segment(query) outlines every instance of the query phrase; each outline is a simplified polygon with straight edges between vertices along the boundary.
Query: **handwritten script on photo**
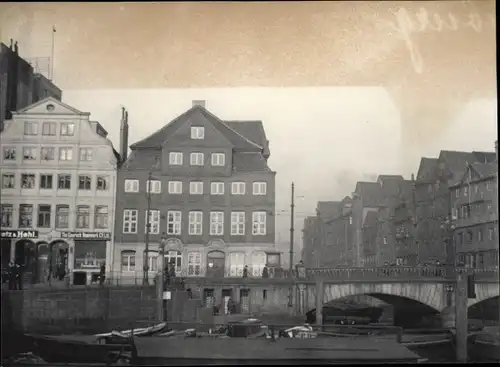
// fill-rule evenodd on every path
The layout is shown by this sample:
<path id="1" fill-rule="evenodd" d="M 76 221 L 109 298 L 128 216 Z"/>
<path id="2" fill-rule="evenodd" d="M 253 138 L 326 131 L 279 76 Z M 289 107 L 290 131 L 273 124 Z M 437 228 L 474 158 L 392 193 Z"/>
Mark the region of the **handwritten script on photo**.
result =
<path id="1" fill-rule="evenodd" d="M 451 32 L 468 29 L 478 34 L 485 32 L 495 31 L 496 23 L 495 14 L 485 16 L 475 12 L 471 12 L 464 16 L 459 16 L 450 12 L 446 16 L 436 13 L 430 13 L 426 8 L 420 8 L 416 13 L 410 13 L 406 8 L 399 8 L 399 10 L 393 13 L 396 18 L 392 21 L 387 21 L 386 26 L 388 26 L 395 35 L 404 42 L 409 53 L 412 65 L 416 73 L 421 74 L 424 70 L 424 62 L 419 47 L 414 39 L 414 35 L 429 32 L 434 32 L 439 33 L 452 31 Z"/>

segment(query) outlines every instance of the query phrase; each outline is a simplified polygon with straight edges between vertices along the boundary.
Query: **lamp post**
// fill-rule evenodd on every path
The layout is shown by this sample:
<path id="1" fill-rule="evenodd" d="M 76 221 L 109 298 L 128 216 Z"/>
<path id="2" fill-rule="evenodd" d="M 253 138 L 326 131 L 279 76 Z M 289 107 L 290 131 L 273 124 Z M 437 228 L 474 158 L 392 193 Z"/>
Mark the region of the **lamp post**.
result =
<path id="1" fill-rule="evenodd" d="M 153 172 L 149 171 L 147 184 L 146 187 L 147 205 L 145 241 L 144 259 L 143 276 L 143 284 L 148 286 L 149 282 L 149 238 L 151 223 L 150 225 L 151 205 L 151 200 L 152 178 L 152 173 Z"/>
<path id="2" fill-rule="evenodd" d="M 167 236 L 165 232 L 163 232 L 161 238 L 159 255 L 160 257 L 160 267 L 158 275 L 158 290 L 159 290 L 157 298 L 158 300 L 158 318 L 160 322 L 164 320 L 166 315 L 164 315 L 164 309 L 166 312 L 166 307 L 164 307 L 164 303 L 163 294 L 165 290 L 165 273 L 164 275 L 165 267 L 165 248 L 167 241 Z"/>

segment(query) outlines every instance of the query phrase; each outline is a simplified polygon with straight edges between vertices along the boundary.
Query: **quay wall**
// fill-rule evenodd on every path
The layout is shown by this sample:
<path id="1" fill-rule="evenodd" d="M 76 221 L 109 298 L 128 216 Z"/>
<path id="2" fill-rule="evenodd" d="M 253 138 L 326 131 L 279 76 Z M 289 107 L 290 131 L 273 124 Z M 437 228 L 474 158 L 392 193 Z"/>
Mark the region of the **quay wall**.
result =
<path id="1" fill-rule="evenodd" d="M 155 287 L 143 287 L 113 288 L 112 287 L 61 289 L 35 289 L 19 291 L 2 291 L 2 329 L 30 333 L 56 334 L 75 333 L 92 333 L 109 331 L 117 328 L 124 329 L 139 327 L 156 322 L 157 313 L 156 294 Z"/>

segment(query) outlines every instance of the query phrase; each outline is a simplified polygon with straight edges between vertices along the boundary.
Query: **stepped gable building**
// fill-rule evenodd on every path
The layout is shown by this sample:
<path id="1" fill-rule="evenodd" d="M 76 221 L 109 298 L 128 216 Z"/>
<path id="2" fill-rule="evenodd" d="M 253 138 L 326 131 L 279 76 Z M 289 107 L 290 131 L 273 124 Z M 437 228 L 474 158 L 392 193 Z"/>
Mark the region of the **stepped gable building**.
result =
<path id="1" fill-rule="evenodd" d="M 1 135 L 1 157 L 0 166 L 2 177 L 1 200 L 1 231 L 2 267 L 12 260 L 23 266 L 27 281 L 38 282 L 47 280 L 49 274 L 54 277 L 62 273 L 68 280 L 77 284 L 84 284 L 99 274 L 100 266 L 105 263 L 109 267 L 110 259 L 106 257 L 111 252 L 116 186 L 116 170 L 119 157 L 107 136 L 107 132 L 99 122 L 91 121 L 89 113 L 82 112 L 50 96 L 12 114 L 12 120 L 5 120 L 5 128 Z"/>
<path id="2" fill-rule="evenodd" d="M 249 275 L 260 276 L 264 266 L 280 267 L 280 255 L 275 249 L 275 172 L 270 169 L 267 162 L 270 155 L 269 144 L 261 121 L 224 121 L 207 110 L 204 101 L 195 101 L 190 109 L 148 137 L 130 146 L 132 152 L 119 169 L 118 178 L 116 236 L 116 246 L 113 256 L 113 272 L 122 278 L 139 277 L 146 268 L 152 277 L 158 270 L 158 250 L 165 244 L 165 261 L 175 263 L 177 273 L 186 276 L 241 276 L 244 266 L 249 265 Z M 150 198 L 149 211 L 150 232 L 146 235 L 148 200 Z M 148 255 L 146 260 L 145 250 L 148 242 Z"/>

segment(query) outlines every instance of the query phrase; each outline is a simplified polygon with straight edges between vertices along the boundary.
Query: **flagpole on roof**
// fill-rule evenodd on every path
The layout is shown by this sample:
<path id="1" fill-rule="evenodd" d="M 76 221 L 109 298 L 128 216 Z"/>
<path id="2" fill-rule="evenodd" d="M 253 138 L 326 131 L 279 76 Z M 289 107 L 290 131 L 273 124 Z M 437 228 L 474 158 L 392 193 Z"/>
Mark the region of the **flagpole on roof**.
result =
<path id="1" fill-rule="evenodd" d="M 54 61 L 55 39 L 56 29 L 54 25 L 52 28 L 52 38 L 51 53 L 50 72 L 50 80 L 53 81 L 54 79 Z"/>

